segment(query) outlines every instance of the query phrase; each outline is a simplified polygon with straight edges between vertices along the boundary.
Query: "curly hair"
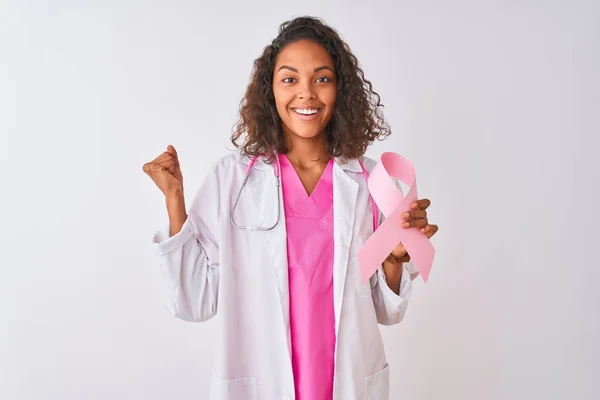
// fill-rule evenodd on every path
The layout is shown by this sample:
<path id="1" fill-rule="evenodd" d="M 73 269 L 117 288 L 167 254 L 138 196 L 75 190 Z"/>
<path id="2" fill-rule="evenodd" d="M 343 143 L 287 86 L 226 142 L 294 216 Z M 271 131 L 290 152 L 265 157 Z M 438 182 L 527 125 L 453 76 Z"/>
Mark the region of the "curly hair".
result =
<path id="1" fill-rule="evenodd" d="M 319 18 L 305 16 L 293 19 L 280 25 L 278 35 L 271 44 L 265 47 L 261 56 L 255 60 L 250 82 L 240 103 L 239 117 L 231 137 L 231 143 L 244 154 L 250 156 L 264 156 L 272 163 L 276 153 L 287 153 L 288 149 L 284 141 L 279 114 L 277 112 L 273 90 L 273 76 L 276 58 L 285 46 L 296 41 L 304 39 L 312 40 L 323 46 L 333 59 L 337 78 L 337 98 L 333 114 L 325 130 L 328 155 L 332 157 L 340 157 L 345 160 L 362 156 L 369 145 L 377 139 L 382 140 L 392 133 L 381 112 L 380 96 L 373 90 L 371 82 L 366 79 L 356 57 L 334 29 L 328 26 Z M 243 145 L 239 145 L 238 140 L 246 133 Z"/>

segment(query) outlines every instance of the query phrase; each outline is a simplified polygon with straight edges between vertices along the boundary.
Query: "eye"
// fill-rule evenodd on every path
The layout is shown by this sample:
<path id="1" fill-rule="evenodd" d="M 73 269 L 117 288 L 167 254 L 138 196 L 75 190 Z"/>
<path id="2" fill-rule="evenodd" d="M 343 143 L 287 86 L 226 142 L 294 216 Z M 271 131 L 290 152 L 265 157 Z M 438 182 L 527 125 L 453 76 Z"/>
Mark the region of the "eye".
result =
<path id="1" fill-rule="evenodd" d="M 292 83 L 292 82 L 294 79 L 295 78 L 287 77 L 282 80 L 285 83 Z"/>
<path id="2" fill-rule="evenodd" d="M 317 77 L 317 82 L 322 83 L 330 82 L 330 79 L 327 77 L 323 76 L 318 78 Z"/>

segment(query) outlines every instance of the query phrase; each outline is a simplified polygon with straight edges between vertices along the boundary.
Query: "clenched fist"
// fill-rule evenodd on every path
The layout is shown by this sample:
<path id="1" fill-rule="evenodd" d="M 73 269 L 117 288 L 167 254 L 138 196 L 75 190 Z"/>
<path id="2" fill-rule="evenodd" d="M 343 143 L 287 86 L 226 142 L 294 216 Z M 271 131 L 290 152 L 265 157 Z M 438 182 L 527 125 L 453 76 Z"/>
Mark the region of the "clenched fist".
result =
<path id="1" fill-rule="evenodd" d="M 154 182 L 166 197 L 178 192 L 183 192 L 183 180 L 177 153 L 175 149 L 172 145 L 168 145 L 167 150 L 154 159 L 154 160 L 143 165 L 143 170 Z"/>

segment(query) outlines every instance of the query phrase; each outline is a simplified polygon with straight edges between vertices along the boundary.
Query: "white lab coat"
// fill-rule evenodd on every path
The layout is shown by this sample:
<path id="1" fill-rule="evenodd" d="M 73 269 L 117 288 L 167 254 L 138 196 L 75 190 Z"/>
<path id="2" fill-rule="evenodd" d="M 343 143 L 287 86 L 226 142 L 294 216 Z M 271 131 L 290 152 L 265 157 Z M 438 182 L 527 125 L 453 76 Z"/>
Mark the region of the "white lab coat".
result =
<path id="1" fill-rule="evenodd" d="M 168 286 L 168 307 L 174 316 L 186 321 L 201 322 L 216 316 L 219 333 L 213 337 L 215 354 L 209 400 L 258 400 L 295 399 L 290 351 L 292 346 L 289 325 L 288 277 L 285 218 L 282 197 L 278 205 L 273 167 L 258 159 L 252 169 L 235 211 L 235 222 L 239 224 L 269 226 L 276 220 L 278 206 L 281 211 L 281 217 L 277 226 L 269 232 L 238 230 L 230 224 L 231 211 L 250 160 L 236 151 L 221 158 L 213 166 L 188 209 L 188 217 L 179 233 L 169 238 L 168 224 L 154 235 L 153 239 Z M 334 382 L 334 400 L 385 400 L 389 398 L 389 368 L 378 324 L 388 325 L 397 324 L 403 319 L 412 290 L 412 280 L 419 274 L 411 263 L 405 263 L 399 296 L 395 294 L 387 285 L 381 268 L 365 285 L 361 282 L 357 260 L 357 252 L 373 231 L 371 203 L 365 178 L 357 159 L 343 164 L 337 158 L 333 170 L 334 232 L 334 275 L 333 280 L 336 340 Z M 369 174 L 375 164 L 374 160 L 363 156 L 362 161 Z"/>

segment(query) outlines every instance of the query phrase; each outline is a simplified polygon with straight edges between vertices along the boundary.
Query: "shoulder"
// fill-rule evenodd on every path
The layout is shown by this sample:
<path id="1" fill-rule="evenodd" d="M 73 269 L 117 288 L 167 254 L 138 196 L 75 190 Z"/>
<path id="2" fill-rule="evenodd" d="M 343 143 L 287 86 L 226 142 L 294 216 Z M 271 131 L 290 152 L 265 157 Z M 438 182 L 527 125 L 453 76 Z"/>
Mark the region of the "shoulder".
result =
<path id="1" fill-rule="evenodd" d="M 342 157 L 336 157 L 335 159 L 337 164 L 341 166 L 347 173 L 362 173 L 367 172 L 369 175 L 377 163 L 374 159 L 363 155 L 357 158 L 352 158 L 346 159 Z"/>
<path id="2" fill-rule="evenodd" d="M 245 170 L 245 167 L 248 165 L 249 161 L 248 157 L 243 155 L 240 151 L 229 151 L 229 152 L 219 157 L 213 162 L 212 167 L 212 173 L 219 175 L 229 175 L 239 170 Z"/>
<path id="3" fill-rule="evenodd" d="M 229 168 L 239 164 L 243 161 L 244 156 L 238 151 L 229 151 L 229 152 L 219 157 L 215 160 L 213 164 L 213 168 Z"/>
<path id="4" fill-rule="evenodd" d="M 377 163 L 378 162 L 374 159 L 370 157 L 362 155 L 359 159 L 364 166 L 368 173 L 370 173 L 373 169 Z"/>
<path id="5" fill-rule="evenodd" d="M 270 168 L 261 157 L 257 157 L 256 160 L 251 156 L 246 155 L 236 150 L 230 151 L 226 154 L 221 156 L 214 161 L 209 172 L 217 181 L 230 183 L 240 179 L 244 179 L 248 171 L 248 167 L 252 164 L 252 171 L 265 171 Z"/>
<path id="6" fill-rule="evenodd" d="M 207 165 L 205 171 L 204 179 L 201 186 L 202 190 L 207 190 L 207 187 L 211 187 L 211 189 L 222 187 L 226 187 L 238 175 L 245 173 L 244 162 L 244 156 L 236 151 L 230 151 L 225 154 L 218 157 L 212 163 Z"/>

